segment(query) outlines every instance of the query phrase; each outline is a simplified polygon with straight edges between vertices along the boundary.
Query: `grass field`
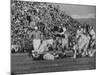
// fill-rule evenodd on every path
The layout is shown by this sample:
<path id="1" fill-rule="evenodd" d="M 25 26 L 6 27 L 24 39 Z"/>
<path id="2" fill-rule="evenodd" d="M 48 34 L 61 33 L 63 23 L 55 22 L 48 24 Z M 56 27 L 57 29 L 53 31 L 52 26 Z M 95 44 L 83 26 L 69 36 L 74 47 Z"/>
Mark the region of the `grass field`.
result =
<path id="1" fill-rule="evenodd" d="M 33 73 L 48 72 L 52 72 L 63 71 L 67 71 L 82 70 L 87 70 L 94 69 L 96 68 L 96 64 L 95 59 L 96 61 L 95 57 L 87 58 L 79 58 L 75 59 L 71 58 L 60 59 L 54 60 L 47 60 L 35 61 L 31 59 L 33 58 L 29 57 L 26 53 L 23 53 L 19 54 L 12 54 L 11 57 L 11 72 L 17 74 Z"/>

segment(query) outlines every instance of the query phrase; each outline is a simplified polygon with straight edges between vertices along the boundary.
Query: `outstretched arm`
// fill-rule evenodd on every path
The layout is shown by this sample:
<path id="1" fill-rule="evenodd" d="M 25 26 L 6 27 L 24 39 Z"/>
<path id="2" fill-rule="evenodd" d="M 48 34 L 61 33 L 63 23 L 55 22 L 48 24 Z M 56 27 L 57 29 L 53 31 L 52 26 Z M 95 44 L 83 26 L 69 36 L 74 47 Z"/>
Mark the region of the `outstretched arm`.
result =
<path id="1" fill-rule="evenodd" d="M 35 32 L 33 31 L 29 34 L 29 38 L 33 37 L 31 36 L 35 34 Z"/>

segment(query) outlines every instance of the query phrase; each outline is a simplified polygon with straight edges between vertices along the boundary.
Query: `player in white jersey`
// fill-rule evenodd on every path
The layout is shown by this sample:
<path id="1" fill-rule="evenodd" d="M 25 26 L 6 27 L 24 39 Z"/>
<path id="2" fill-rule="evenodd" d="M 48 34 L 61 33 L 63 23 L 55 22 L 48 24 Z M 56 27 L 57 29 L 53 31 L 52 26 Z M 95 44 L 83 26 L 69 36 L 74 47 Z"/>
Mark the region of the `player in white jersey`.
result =
<path id="1" fill-rule="evenodd" d="M 87 49 L 89 44 L 90 39 L 89 35 L 84 34 L 83 32 L 83 28 L 80 29 L 82 30 L 77 30 L 76 38 L 77 40 L 77 44 L 73 47 L 75 52 L 74 53 L 74 58 L 76 58 L 77 52 L 78 50 L 79 54 L 80 52 L 82 56 L 84 56 L 88 55 Z"/>

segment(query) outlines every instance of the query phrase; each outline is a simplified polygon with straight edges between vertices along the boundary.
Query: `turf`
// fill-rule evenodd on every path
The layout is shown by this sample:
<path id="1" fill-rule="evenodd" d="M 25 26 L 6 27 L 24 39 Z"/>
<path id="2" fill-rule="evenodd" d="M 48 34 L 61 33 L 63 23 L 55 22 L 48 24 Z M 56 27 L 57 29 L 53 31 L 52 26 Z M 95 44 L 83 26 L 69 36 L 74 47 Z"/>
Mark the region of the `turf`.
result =
<path id="1" fill-rule="evenodd" d="M 12 54 L 11 57 L 11 72 L 17 74 L 33 73 L 50 72 L 65 71 L 69 71 L 82 70 L 87 70 L 94 69 L 96 68 L 96 64 L 95 60 L 96 61 L 95 57 L 79 58 L 75 59 L 71 58 L 59 59 L 51 61 L 53 60 L 47 60 L 35 61 L 30 57 L 29 57 L 27 53 L 22 53 L 20 54 Z"/>

